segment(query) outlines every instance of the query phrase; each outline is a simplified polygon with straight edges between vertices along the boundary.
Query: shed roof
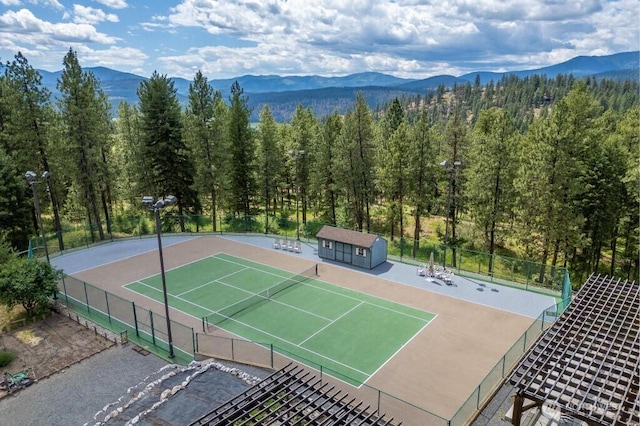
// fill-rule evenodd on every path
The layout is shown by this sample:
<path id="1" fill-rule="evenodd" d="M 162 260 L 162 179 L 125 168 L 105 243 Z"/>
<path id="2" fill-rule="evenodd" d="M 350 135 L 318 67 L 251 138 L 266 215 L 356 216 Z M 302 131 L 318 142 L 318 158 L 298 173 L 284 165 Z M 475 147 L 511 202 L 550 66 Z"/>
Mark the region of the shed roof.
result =
<path id="1" fill-rule="evenodd" d="M 558 319 L 532 346 L 513 371 L 509 379 L 521 396 L 538 403 L 552 403 L 561 413 L 596 424 L 605 425 L 637 425 L 640 421 L 640 401 L 638 390 L 640 379 L 640 288 L 636 283 L 592 274 L 567 309 Z"/>
<path id="2" fill-rule="evenodd" d="M 362 247 L 371 247 L 378 237 L 376 234 L 369 234 L 351 230 L 338 228 L 326 225 L 317 233 L 316 237 L 334 241 L 346 243 Z"/>

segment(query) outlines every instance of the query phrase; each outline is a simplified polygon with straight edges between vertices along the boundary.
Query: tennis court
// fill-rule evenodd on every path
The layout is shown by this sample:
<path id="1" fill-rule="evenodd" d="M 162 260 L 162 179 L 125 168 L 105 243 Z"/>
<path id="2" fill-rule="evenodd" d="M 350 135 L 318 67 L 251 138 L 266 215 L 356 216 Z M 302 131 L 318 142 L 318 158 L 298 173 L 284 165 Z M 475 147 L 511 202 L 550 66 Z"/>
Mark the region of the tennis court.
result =
<path id="1" fill-rule="evenodd" d="M 292 274 L 283 270 L 223 253 L 219 253 L 166 271 L 169 306 L 202 320 L 209 333 L 219 328 L 249 340 L 277 347 L 290 357 L 312 365 L 319 364 L 335 372 L 339 378 L 357 386 L 365 382 L 435 318 L 435 314 L 324 282 L 317 275 L 316 265 L 298 274 Z M 128 289 L 160 302 L 163 298 L 161 275 L 154 275 L 126 285 Z"/>

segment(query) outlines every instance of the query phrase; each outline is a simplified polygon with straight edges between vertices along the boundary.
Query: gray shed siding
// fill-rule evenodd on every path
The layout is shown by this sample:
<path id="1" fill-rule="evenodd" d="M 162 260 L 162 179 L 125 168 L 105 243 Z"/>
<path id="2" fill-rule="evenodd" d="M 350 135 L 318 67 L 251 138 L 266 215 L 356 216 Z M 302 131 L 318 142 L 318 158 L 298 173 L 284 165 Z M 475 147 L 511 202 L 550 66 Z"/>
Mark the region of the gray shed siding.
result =
<path id="1" fill-rule="evenodd" d="M 371 248 L 371 253 L 370 268 L 373 268 L 387 261 L 387 242 L 385 239 L 378 237 L 374 242 Z"/>
<path id="2" fill-rule="evenodd" d="M 344 230 L 332 227 L 325 226 L 318 234 L 318 256 L 321 258 L 340 262 L 368 269 L 374 268 L 380 264 L 385 262 L 387 258 L 387 242 L 383 238 L 370 234 L 364 234 L 356 231 Z"/>
<path id="3" fill-rule="evenodd" d="M 324 239 L 318 238 L 318 257 L 331 260 L 335 260 L 335 243 L 331 240 Z M 330 244 L 330 248 L 324 245 L 325 241 Z"/>

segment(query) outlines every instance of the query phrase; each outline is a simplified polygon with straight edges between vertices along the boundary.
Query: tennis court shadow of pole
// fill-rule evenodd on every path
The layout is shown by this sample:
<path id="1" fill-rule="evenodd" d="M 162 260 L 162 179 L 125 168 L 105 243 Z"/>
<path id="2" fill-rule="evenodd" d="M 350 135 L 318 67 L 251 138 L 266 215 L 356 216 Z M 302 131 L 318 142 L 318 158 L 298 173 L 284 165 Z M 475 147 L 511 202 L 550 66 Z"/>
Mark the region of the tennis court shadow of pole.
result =
<path id="1" fill-rule="evenodd" d="M 329 265 L 338 266 L 349 269 L 355 271 L 369 274 L 374 275 L 381 275 L 386 273 L 390 271 L 395 265 L 389 261 L 384 262 L 372 269 L 369 269 L 352 265 L 350 264 L 332 260 L 328 259 L 321 259 L 321 263 L 324 263 Z"/>
<path id="2" fill-rule="evenodd" d="M 478 286 L 476 290 L 484 293 L 485 289 L 489 289 L 491 292 L 498 293 L 499 291 L 497 288 L 493 287 L 488 287 L 488 285 L 484 283 L 479 282 L 472 279 L 468 278 L 465 277 L 465 279 L 477 285 Z"/>

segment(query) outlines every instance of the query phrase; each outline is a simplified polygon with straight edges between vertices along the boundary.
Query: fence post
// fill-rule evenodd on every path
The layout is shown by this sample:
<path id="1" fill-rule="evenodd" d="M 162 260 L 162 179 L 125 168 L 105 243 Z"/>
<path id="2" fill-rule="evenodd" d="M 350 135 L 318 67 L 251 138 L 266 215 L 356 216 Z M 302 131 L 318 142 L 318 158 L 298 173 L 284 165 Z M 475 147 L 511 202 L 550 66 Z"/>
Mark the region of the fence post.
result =
<path id="1" fill-rule="evenodd" d="M 112 320 L 111 319 L 109 303 L 108 296 L 108 292 L 106 291 L 103 293 L 105 294 L 105 298 L 107 311 L 108 319 L 110 324 L 112 324 Z"/>
<path id="2" fill-rule="evenodd" d="M 65 298 L 67 306 L 69 306 L 68 298 L 68 294 L 66 288 L 65 276 L 63 275 L 62 279 L 62 283 L 65 296 Z"/>
<path id="3" fill-rule="evenodd" d="M 231 341 L 231 358 L 234 362 L 235 360 L 235 352 L 234 343 L 235 339 L 232 338 Z"/>
<path id="4" fill-rule="evenodd" d="M 270 356 L 271 368 L 274 368 L 274 356 L 273 349 L 273 345 L 271 342 L 270 347 Z"/>
<path id="5" fill-rule="evenodd" d="M 154 346 L 156 345 L 155 338 L 155 330 L 153 322 L 153 311 L 149 310 L 149 316 L 151 332 L 152 342 Z"/>
<path id="6" fill-rule="evenodd" d="M 87 312 L 90 313 L 90 308 L 88 298 L 87 287 L 87 283 L 83 281 L 83 284 L 85 296 L 85 300 L 87 308 Z"/>
<path id="7" fill-rule="evenodd" d="M 135 302 L 132 301 L 132 305 L 134 321 L 136 336 L 139 337 L 139 329 L 138 325 L 137 316 L 135 305 Z"/>
<path id="8" fill-rule="evenodd" d="M 490 276 L 490 282 L 493 283 L 494 281 L 494 276 L 496 257 L 494 254 L 490 254 L 490 262 L 491 268 L 488 272 L 488 273 Z"/>
<path id="9" fill-rule="evenodd" d="M 506 353 L 505 353 L 502 358 L 502 372 L 501 377 L 504 378 L 505 376 L 506 357 Z"/>
<path id="10" fill-rule="evenodd" d="M 377 412 L 376 414 L 380 415 L 381 398 L 381 391 L 378 389 L 377 408 Z"/>
<path id="11" fill-rule="evenodd" d="M 194 359 L 197 352 L 197 344 L 196 335 L 194 331 L 193 327 L 191 327 L 192 336 L 192 340 Z"/>

